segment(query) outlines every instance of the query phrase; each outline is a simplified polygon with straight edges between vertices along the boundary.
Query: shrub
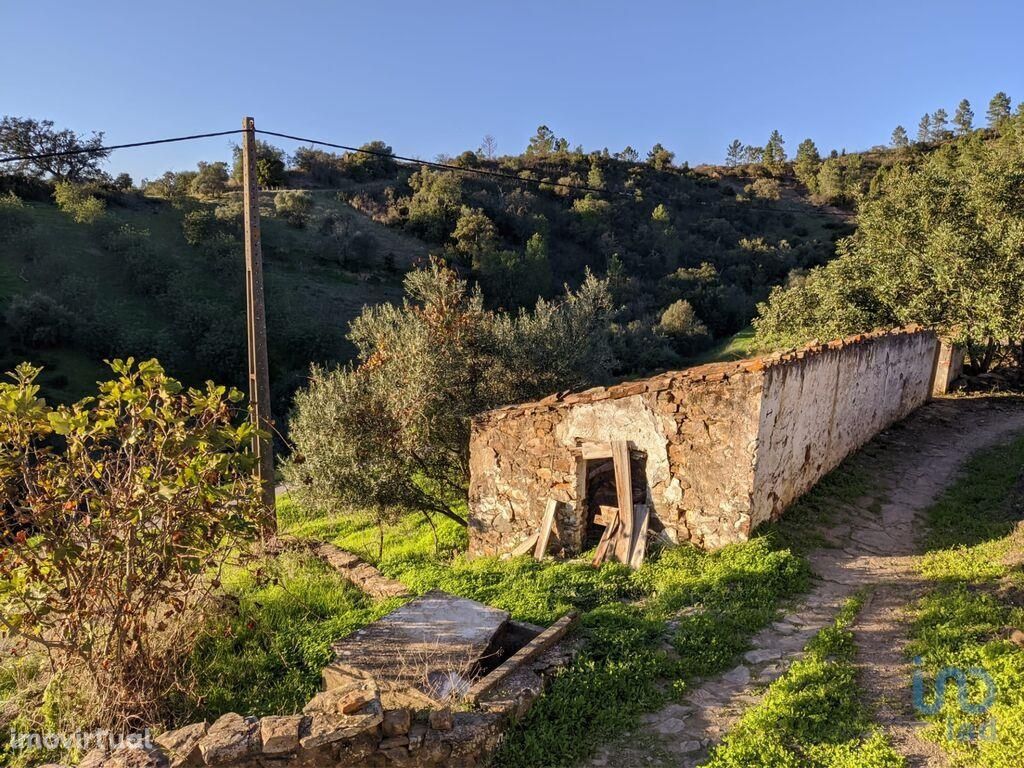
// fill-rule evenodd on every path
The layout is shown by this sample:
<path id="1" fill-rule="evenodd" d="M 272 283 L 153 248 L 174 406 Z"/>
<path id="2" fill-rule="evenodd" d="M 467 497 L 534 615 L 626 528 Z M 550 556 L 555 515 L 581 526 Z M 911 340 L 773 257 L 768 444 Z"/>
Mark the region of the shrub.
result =
<path id="1" fill-rule="evenodd" d="M 93 224 L 104 215 L 106 205 L 104 201 L 89 194 L 86 187 L 68 182 L 58 182 L 55 186 L 54 197 L 60 210 L 72 217 L 75 222 L 85 224 Z"/>
<path id="2" fill-rule="evenodd" d="M 4 318 L 13 336 L 23 344 L 37 348 L 54 347 L 67 340 L 74 321 L 72 313 L 46 293 L 35 292 L 28 295 L 18 295 L 13 298 L 4 314 Z"/>
<path id="3" fill-rule="evenodd" d="M 0 241 L 12 240 L 32 228 L 33 222 L 24 203 L 12 190 L 5 195 L 0 196 Z"/>
<path id="4" fill-rule="evenodd" d="M 0 530 L 0 634 L 46 651 L 53 673 L 71 678 L 90 701 L 92 724 L 125 731 L 160 721 L 160 705 L 168 693 L 186 685 L 182 661 L 191 650 L 217 579 L 212 579 L 230 551 L 254 533 L 259 501 L 250 456 L 244 452 L 254 433 L 246 420 L 236 425 L 238 392 L 208 383 L 205 390 L 185 390 L 153 360 L 134 366 L 132 360 L 113 362 L 114 379 L 100 385 L 98 395 L 69 406 L 52 407 L 38 397 L 38 369 L 23 363 L 12 376 L 13 383 L 0 384 L 0 480 L 4 513 Z"/>
<path id="5" fill-rule="evenodd" d="M 659 326 L 673 341 L 681 353 L 686 354 L 696 351 L 709 340 L 708 330 L 696 313 L 689 301 L 682 299 L 676 301 L 664 310 L 661 316 Z"/>
<path id="6" fill-rule="evenodd" d="M 297 227 L 304 227 L 314 206 L 312 195 L 306 190 L 282 190 L 275 195 L 274 202 L 277 214 L 283 217 L 290 226 Z"/>

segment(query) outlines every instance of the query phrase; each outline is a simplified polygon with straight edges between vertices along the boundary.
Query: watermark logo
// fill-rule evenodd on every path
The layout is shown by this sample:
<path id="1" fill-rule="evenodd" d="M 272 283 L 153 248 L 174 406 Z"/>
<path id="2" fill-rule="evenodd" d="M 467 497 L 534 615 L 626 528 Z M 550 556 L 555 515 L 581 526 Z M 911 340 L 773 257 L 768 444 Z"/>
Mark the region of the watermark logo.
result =
<path id="1" fill-rule="evenodd" d="M 153 744 L 150 730 L 126 734 L 118 734 L 102 729 L 96 730 L 65 733 L 55 732 L 23 732 L 11 727 L 9 734 L 9 747 L 12 751 L 39 750 L 43 749 L 52 750 L 61 749 L 67 751 L 74 749 L 83 752 L 98 748 L 110 751 L 121 749 L 151 749 Z"/>
<path id="2" fill-rule="evenodd" d="M 930 703 L 925 701 L 925 684 L 921 658 L 916 656 L 912 684 L 913 702 L 916 710 L 923 715 L 934 715 L 940 713 L 945 703 L 947 688 L 951 680 L 957 687 L 957 703 L 962 713 L 984 717 L 995 701 L 997 691 L 995 683 L 987 671 L 979 667 L 963 669 L 956 667 L 945 667 L 936 674 L 934 684 L 934 697 Z M 946 719 L 946 739 L 968 742 L 997 740 L 995 717 L 988 717 L 979 726 L 971 722 L 961 723 L 958 727 L 952 716 Z M 980 701 L 971 697 L 971 682 L 985 691 Z"/>

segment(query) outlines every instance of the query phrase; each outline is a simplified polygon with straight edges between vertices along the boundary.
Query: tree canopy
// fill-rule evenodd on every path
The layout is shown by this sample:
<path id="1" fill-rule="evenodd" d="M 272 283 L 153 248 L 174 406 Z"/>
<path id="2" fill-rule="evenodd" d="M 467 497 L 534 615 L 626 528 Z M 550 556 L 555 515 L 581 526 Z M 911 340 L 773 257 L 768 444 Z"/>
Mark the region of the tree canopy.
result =
<path id="1" fill-rule="evenodd" d="M 89 151 L 81 154 L 37 158 L 23 161 L 7 167 L 14 172 L 37 177 L 48 177 L 61 182 L 81 182 L 96 179 L 103 175 L 100 166 L 110 152 L 102 149 L 103 132 L 93 132 L 88 137 L 68 129 L 55 129 L 53 121 L 5 116 L 0 122 L 0 154 L 14 156 L 38 155 L 83 150 Z"/>
<path id="2" fill-rule="evenodd" d="M 973 364 L 984 369 L 996 344 L 1007 341 L 1019 353 L 1024 342 L 1024 119 L 1006 119 L 1001 137 L 987 141 L 976 133 L 944 146 L 926 157 L 918 167 L 894 166 L 876 186 L 876 192 L 861 203 L 857 233 L 839 243 L 840 258 L 793 281 L 789 287 L 774 288 L 768 301 L 759 306 L 755 327 L 762 344 L 784 345 L 864 331 L 877 326 L 918 323 L 938 328 L 967 344 Z"/>

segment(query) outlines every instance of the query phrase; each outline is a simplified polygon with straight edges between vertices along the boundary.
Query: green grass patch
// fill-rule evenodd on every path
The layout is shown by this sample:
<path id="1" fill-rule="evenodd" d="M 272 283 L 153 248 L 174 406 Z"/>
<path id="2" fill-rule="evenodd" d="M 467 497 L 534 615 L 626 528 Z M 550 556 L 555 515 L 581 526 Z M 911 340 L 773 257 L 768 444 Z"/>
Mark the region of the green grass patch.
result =
<path id="1" fill-rule="evenodd" d="M 873 723 L 870 716 L 859 699 L 854 661 L 855 645 L 850 626 L 858 613 L 863 598 L 859 596 L 848 601 L 832 625 L 821 630 L 807 646 L 805 656 L 792 664 L 789 670 L 769 687 L 761 702 L 746 712 L 738 723 L 711 755 L 708 768 L 895 768 L 905 764 Z"/>
<path id="2" fill-rule="evenodd" d="M 930 721 L 925 733 L 947 751 L 956 765 L 995 768 L 1018 764 L 1024 748 L 1024 650 L 1007 639 L 1012 628 L 1024 629 L 1024 574 L 1005 557 L 1024 543 L 1014 529 L 1024 510 L 1020 482 L 1024 472 L 1024 437 L 978 453 L 967 462 L 963 475 L 927 511 L 929 549 L 920 566 L 922 574 L 936 583 L 936 588 L 918 604 L 908 654 L 921 660 L 918 669 L 926 704 L 934 703 L 936 677 L 941 670 L 956 669 L 968 675 L 968 704 L 983 702 L 986 684 L 974 670 L 984 670 L 996 688 L 993 705 L 981 714 L 963 711 L 955 684 L 950 683 L 936 713 L 920 716 Z"/>
<path id="3" fill-rule="evenodd" d="M 764 537 L 708 554 L 687 546 L 667 550 L 631 575 L 632 591 L 647 598 L 639 603 L 605 602 L 584 615 L 581 628 L 587 644 L 572 665 L 555 679 L 551 687 L 504 741 L 494 763 L 505 767 L 572 766 L 592 753 L 596 746 L 636 726 L 640 715 L 681 694 L 691 676 L 724 671 L 748 645 L 750 636 L 774 616 L 780 603 L 806 586 L 806 563 L 788 550 L 776 549 L 773 538 Z M 692 606 L 696 611 L 680 620 L 673 634 L 665 621 L 676 612 Z M 667 653 L 671 646 L 679 653 Z"/>
<path id="4" fill-rule="evenodd" d="M 330 644 L 399 606 L 399 599 L 374 603 L 366 595 L 313 556 L 288 554 L 228 570 L 223 577 L 223 586 L 229 606 L 223 619 L 215 622 L 195 652 L 193 664 L 197 678 L 196 694 L 182 703 L 183 723 L 198 714 L 211 719 L 231 710 L 245 715 L 289 714 L 300 710 L 319 688 L 322 668 L 332 660 Z"/>

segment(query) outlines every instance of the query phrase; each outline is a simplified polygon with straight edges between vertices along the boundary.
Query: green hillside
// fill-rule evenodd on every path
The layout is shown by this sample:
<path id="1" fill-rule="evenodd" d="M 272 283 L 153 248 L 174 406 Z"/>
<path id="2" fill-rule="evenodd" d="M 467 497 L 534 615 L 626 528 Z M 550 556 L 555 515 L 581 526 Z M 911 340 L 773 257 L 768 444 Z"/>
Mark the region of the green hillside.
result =
<path id="1" fill-rule="evenodd" d="M 277 413 L 283 413 L 311 365 L 345 362 L 354 351 L 345 338 L 348 324 L 366 305 L 400 299 L 403 271 L 434 253 L 480 283 L 489 306 L 513 311 L 559 295 L 563 284 L 578 285 L 588 270 L 609 277 L 618 309 L 613 324 L 617 361 L 609 379 L 679 365 L 714 348 L 749 324 L 758 303 L 793 270 L 807 269 L 831 259 L 836 238 L 851 231 L 843 212 L 812 205 L 792 177 L 773 178 L 755 168 L 698 172 L 657 159 L 644 163 L 600 152 L 588 153 L 554 145 L 517 156 L 490 160 L 468 152 L 449 162 L 459 167 L 520 176 L 523 182 L 449 171 L 409 168 L 376 156 L 299 151 L 277 184 L 295 192 L 265 191 L 261 200 L 271 372 Z M 76 221 L 74 210 L 54 204 L 52 186 L 13 177 L 0 178 L 0 194 L 7 191 L 0 220 L 0 365 L 6 371 L 24 358 L 45 366 L 44 393 L 57 401 L 78 398 L 101 375 L 103 358 L 158 356 L 173 374 L 192 384 L 208 378 L 241 386 L 245 380 L 244 280 L 239 195 L 230 181 L 200 197 L 195 171 L 167 175 L 142 191 L 96 182 L 79 190 L 106 206 L 95 221 Z"/>

